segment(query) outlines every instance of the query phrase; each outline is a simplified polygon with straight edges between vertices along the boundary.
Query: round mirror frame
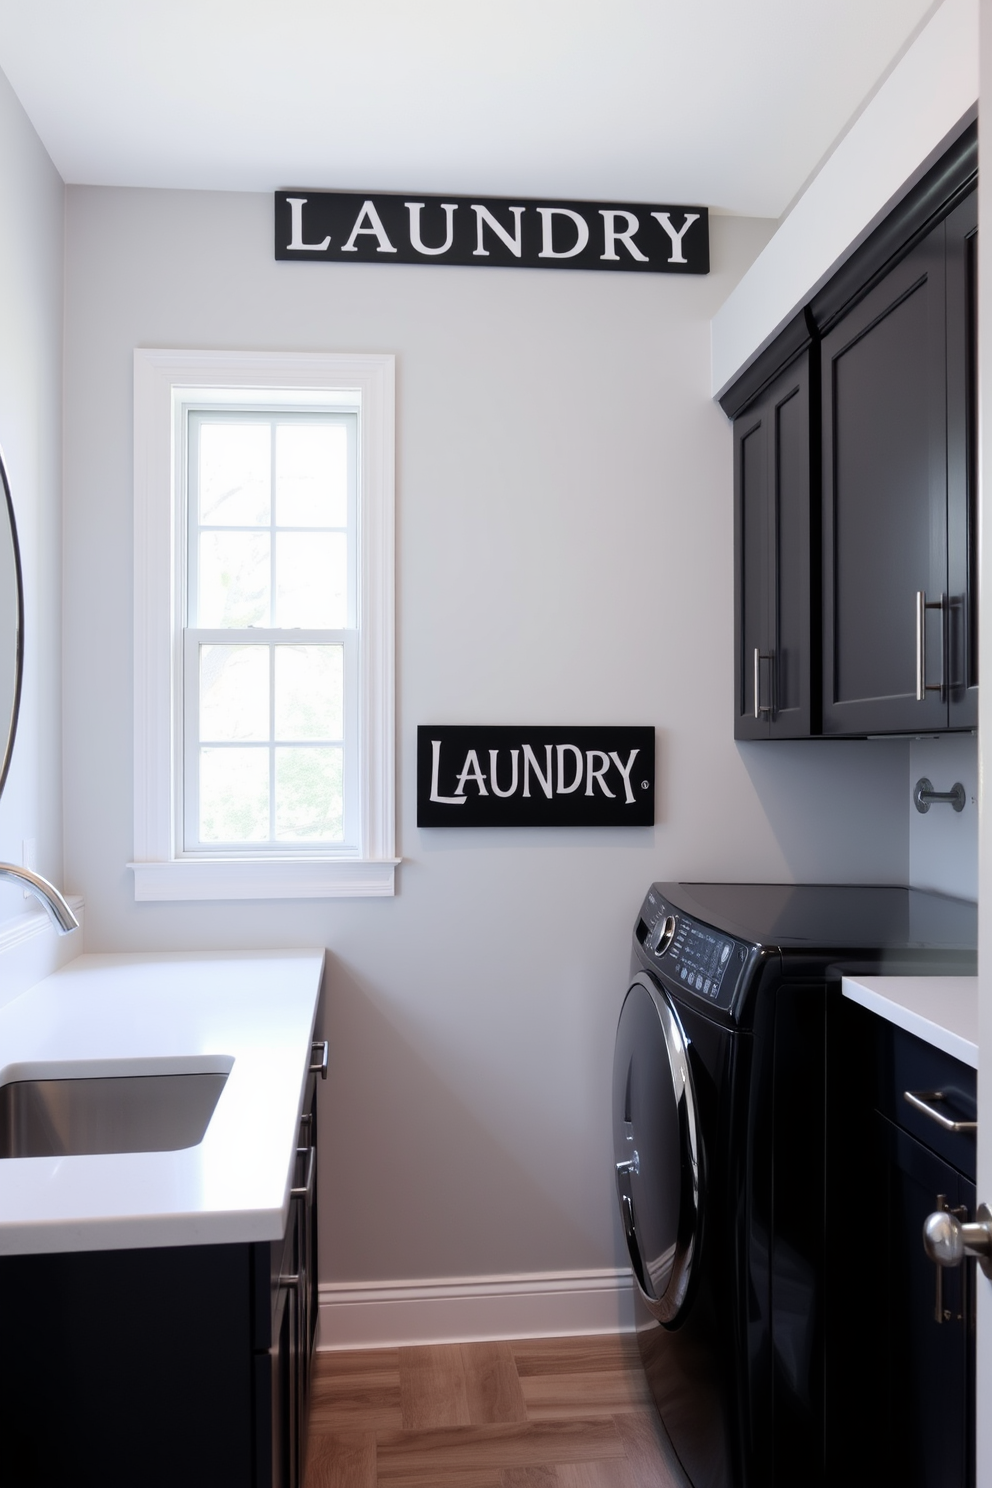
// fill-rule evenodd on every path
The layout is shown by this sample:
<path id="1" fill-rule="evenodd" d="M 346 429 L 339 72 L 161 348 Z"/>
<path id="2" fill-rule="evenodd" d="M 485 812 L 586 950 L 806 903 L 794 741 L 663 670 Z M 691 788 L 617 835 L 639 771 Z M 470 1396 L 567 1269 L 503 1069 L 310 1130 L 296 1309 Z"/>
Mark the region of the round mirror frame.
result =
<path id="1" fill-rule="evenodd" d="M 3 456 L 0 451 L 0 471 L 10 535 L 16 591 L 16 628 L 13 696 L 7 735 L 0 764 L 0 795 L 3 791 L 9 770 L 18 720 L 22 683 L 23 665 L 24 619 L 23 580 L 17 530 L 9 483 Z M 0 729 L 4 726 L 0 718 Z"/>

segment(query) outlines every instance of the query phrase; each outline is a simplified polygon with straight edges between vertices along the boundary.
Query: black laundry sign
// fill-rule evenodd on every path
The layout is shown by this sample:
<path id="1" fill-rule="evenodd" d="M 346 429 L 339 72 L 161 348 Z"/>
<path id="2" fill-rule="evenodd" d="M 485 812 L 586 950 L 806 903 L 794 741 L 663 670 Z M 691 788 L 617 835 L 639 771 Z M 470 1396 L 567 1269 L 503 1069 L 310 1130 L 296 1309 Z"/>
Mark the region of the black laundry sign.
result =
<path id="1" fill-rule="evenodd" d="M 525 199 L 300 190 L 275 192 L 275 259 L 280 260 L 578 269 L 635 272 L 705 274 L 709 272 L 708 210 L 704 207 L 552 201 Z"/>
<path id="2" fill-rule="evenodd" d="M 587 727 L 425 726 L 418 727 L 417 794 L 419 827 L 636 826 L 654 824 L 655 736 L 654 727 Z"/>

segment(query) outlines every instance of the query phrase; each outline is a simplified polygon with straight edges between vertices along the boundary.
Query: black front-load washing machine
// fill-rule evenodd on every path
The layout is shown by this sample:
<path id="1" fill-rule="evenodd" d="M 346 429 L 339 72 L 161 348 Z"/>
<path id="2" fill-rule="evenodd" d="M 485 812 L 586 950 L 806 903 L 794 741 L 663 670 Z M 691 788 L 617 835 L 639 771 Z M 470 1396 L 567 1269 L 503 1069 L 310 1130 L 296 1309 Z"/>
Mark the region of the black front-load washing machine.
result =
<path id="1" fill-rule="evenodd" d="M 665 1427 L 693 1488 L 806 1488 L 831 1482 L 831 1318 L 850 1316 L 850 1299 L 833 1262 L 832 1215 L 853 1197 L 845 1188 L 846 1155 L 830 1115 L 843 1096 L 844 1060 L 836 1035 L 842 973 L 974 972 L 978 912 L 971 902 L 900 887 L 661 883 L 649 889 L 634 929 L 630 985 L 620 1013 L 614 1065 L 613 1126 L 619 1211 L 634 1273 L 640 1353 Z"/>

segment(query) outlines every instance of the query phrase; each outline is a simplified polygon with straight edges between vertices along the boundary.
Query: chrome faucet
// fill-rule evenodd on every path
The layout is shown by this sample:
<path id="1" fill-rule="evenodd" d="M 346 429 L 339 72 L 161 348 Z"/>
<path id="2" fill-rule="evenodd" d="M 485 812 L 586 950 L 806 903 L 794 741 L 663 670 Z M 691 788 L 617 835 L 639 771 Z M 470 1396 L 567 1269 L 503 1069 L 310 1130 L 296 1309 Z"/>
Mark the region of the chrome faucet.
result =
<path id="1" fill-rule="evenodd" d="M 79 923 L 63 897 L 55 887 L 41 876 L 26 868 L 0 862 L 0 880 L 5 879 L 21 883 L 42 901 L 59 934 L 67 934 L 79 928 Z"/>

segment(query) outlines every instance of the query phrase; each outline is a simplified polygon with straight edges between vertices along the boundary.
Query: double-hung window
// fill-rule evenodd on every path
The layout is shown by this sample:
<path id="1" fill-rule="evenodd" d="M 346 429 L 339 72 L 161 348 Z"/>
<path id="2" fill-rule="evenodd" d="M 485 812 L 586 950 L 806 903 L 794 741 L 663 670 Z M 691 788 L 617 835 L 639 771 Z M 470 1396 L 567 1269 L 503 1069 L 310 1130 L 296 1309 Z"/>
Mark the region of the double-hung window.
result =
<path id="1" fill-rule="evenodd" d="M 393 892 L 392 358 L 135 352 L 135 894 L 140 899 L 302 897 Z"/>
<path id="2" fill-rule="evenodd" d="M 183 694 L 183 841 L 186 851 L 263 853 L 354 848 L 357 842 L 357 548 L 356 453 L 357 413 L 190 409 L 186 415 L 187 519 Z"/>

